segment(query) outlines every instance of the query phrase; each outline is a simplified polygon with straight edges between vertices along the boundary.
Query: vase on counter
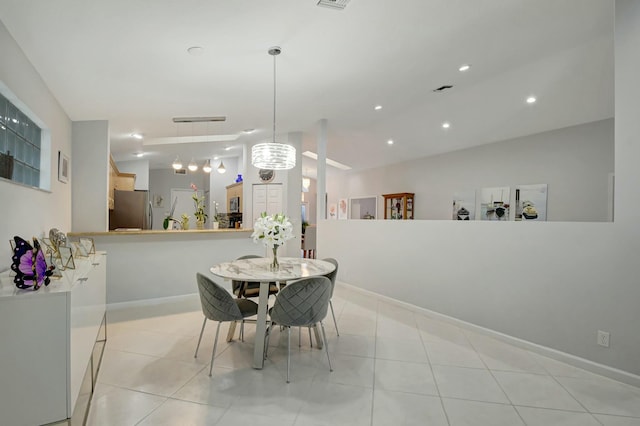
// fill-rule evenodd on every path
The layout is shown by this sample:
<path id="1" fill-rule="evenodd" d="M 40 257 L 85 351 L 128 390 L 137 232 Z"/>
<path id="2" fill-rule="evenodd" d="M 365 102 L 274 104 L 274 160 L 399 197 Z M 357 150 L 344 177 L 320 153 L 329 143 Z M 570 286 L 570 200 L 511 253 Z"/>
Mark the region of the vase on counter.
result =
<path id="1" fill-rule="evenodd" d="M 214 223 L 213 221 L 213 229 L 219 229 L 219 222 L 215 221 Z"/>
<path id="2" fill-rule="evenodd" d="M 272 249 L 273 253 L 273 257 L 272 261 L 269 266 L 269 269 L 272 271 L 278 271 L 279 269 L 279 265 L 277 257 L 277 251 L 279 247 L 278 245 L 274 245 L 274 247 Z"/>
<path id="3" fill-rule="evenodd" d="M 198 231 L 199 230 L 203 230 L 204 228 L 204 223 L 206 222 L 198 220 L 196 223 Z"/>
<path id="4" fill-rule="evenodd" d="M 238 183 L 243 182 L 242 174 L 238 174 L 236 179 L 235 182 Z"/>

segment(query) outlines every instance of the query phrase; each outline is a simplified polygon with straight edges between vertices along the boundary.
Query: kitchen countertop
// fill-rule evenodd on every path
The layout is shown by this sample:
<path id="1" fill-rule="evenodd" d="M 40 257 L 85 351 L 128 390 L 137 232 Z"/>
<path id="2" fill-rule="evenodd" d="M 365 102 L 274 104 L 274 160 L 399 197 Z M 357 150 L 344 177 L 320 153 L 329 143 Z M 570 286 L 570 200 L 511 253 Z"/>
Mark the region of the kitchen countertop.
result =
<path id="1" fill-rule="evenodd" d="M 72 232 L 66 233 L 70 237 L 81 237 L 104 236 L 135 235 L 175 235 L 198 234 L 217 234 L 240 233 L 252 233 L 254 229 L 248 229 L 244 228 L 240 229 L 230 228 L 225 228 L 221 229 L 206 229 L 198 230 L 200 229 L 180 230 L 151 230 L 129 229 L 117 231 L 101 231 L 79 232 Z"/>

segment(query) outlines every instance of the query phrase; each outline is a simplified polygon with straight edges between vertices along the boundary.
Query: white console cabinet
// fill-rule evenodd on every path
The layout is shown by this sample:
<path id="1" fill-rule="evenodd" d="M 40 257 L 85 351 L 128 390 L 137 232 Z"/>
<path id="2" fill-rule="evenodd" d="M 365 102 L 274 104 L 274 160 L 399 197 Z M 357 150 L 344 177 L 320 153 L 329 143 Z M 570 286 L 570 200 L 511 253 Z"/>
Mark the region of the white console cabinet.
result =
<path id="1" fill-rule="evenodd" d="M 76 269 L 62 271 L 63 278 L 51 280 L 51 284 L 36 291 L 16 289 L 10 271 L 0 273 L 0 417 L 0 423 L 10 425 L 39 425 L 74 418 L 72 424 L 82 424 L 87 410 L 106 338 L 105 306 L 106 302 L 106 253 L 99 252 L 92 255 L 75 259 Z"/>

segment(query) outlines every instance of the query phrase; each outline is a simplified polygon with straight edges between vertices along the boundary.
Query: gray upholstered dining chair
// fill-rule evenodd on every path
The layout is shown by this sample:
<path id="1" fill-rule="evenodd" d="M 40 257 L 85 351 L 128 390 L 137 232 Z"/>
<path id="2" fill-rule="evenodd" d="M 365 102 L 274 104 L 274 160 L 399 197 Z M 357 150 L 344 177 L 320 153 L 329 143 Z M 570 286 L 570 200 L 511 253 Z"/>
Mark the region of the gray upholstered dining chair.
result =
<path id="1" fill-rule="evenodd" d="M 330 360 L 324 326 L 322 320 L 326 317 L 331 293 L 331 283 L 328 278 L 320 276 L 304 278 L 290 283 L 283 288 L 276 297 L 274 305 L 270 310 L 271 323 L 266 337 L 265 356 L 268 348 L 269 336 L 275 324 L 287 328 L 288 335 L 287 352 L 287 383 L 289 383 L 290 371 L 290 359 L 291 327 L 310 327 L 320 323 L 323 341 L 328 360 L 330 371 L 333 371 Z"/>
<path id="2" fill-rule="evenodd" d="M 232 292 L 239 298 L 259 297 L 260 283 L 258 282 L 252 282 L 232 280 Z M 269 295 L 272 295 L 278 293 L 278 289 L 275 282 L 271 282 L 269 285 Z M 257 258 L 261 258 L 263 256 L 253 255 L 245 255 L 235 259 L 237 260 Z"/>
<path id="3" fill-rule="evenodd" d="M 335 287 L 336 279 L 338 271 L 338 263 L 336 259 L 332 258 L 326 258 L 321 260 L 331 263 L 335 266 L 334 270 L 328 274 L 324 275 L 331 281 L 331 293 L 329 301 L 329 305 L 331 310 L 333 320 L 337 335 L 339 336 L 339 333 L 337 324 L 332 303 L 332 299 Z"/>
<path id="4" fill-rule="evenodd" d="M 197 281 L 204 319 L 194 357 L 196 358 L 207 320 L 218 321 L 215 339 L 211 357 L 209 376 L 212 376 L 212 368 L 216 351 L 221 322 L 242 321 L 241 330 L 243 336 L 244 318 L 256 315 L 258 311 L 258 306 L 255 302 L 245 299 L 234 299 L 228 291 L 204 275 L 197 273 L 196 277 Z"/>

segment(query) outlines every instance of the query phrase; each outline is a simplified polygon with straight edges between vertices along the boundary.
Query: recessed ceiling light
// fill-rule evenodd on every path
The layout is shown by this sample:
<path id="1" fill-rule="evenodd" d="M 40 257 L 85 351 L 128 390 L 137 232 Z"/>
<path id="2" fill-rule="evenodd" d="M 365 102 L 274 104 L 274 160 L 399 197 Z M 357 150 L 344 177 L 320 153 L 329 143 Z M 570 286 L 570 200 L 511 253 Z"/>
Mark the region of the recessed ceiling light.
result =
<path id="1" fill-rule="evenodd" d="M 462 72 L 468 71 L 471 67 L 472 66 L 468 64 L 464 64 L 459 67 L 459 71 Z"/>
<path id="2" fill-rule="evenodd" d="M 243 133 L 247 134 L 251 134 L 251 133 L 255 132 L 255 129 L 247 129 L 243 130 Z"/>
<path id="3" fill-rule="evenodd" d="M 230 147 L 226 147 L 225 150 L 226 151 L 228 151 L 232 149 L 232 147 L 228 146 Z"/>
<path id="4" fill-rule="evenodd" d="M 143 157 L 144 153 L 142 152 L 141 152 L 134 154 L 134 155 L 139 158 L 142 157 Z"/>
<path id="5" fill-rule="evenodd" d="M 213 156 L 215 157 L 212 159 L 217 160 L 220 158 L 218 156 Z"/>
<path id="6" fill-rule="evenodd" d="M 442 128 L 447 129 L 449 129 L 451 125 L 450 124 L 449 122 L 443 122 L 442 124 Z"/>
<path id="7" fill-rule="evenodd" d="M 394 143 L 395 142 L 391 139 L 390 138 L 387 142 L 388 145 L 393 145 Z"/>
<path id="8" fill-rule="evenodd" d="M 377 111 L 382 109 L 382 106 L 381 105 L 377 105 L 374 107 L 374 111 L 375 110 Z"/>
<path id="9" fill-rule="evenodd" d="M 136 139 L 141 140 L 143 139 L 143 135 L 139 133 L 132 133 L 131 136 L 132 137 Z"/>
<path id="10" fill-rule="evenodd" d="M 537 100 L 535 96 L 529 96 L 526 100 L 526 101 L 528 104 L 532 104 L 536 102 Z"/>
<path id="11" fill-rule="evenodd" d="M 194 56 L 198 56 L 202 54 L 204 49 L 202 47 L 198 46 L 192 46 L 194 47 L 189 47 L 187 50 L 190 55 Z"/>

